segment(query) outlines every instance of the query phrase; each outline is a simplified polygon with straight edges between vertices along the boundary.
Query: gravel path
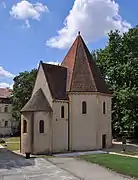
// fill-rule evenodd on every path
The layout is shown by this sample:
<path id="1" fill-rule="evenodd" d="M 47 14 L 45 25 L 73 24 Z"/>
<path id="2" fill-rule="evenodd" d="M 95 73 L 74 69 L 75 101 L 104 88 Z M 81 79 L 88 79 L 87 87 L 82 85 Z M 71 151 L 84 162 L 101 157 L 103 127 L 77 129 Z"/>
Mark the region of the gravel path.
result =
<path id="1" fill-rule="evenodd" d="M 73 158 L 66 158 L 60 157 L 54 158 L 50 158 L 47 160 L 43 158 L 37 158 L 25 159 L 24 157 L 7 150 L 1 146 L 0 147 L 0 180 L 124 180 L 129 180 L 130 178 L 123 177 L 123 176 L 114 172 L 112 172 L 106 169 L 94 164 L 91 164 L 87 162 Z"/>

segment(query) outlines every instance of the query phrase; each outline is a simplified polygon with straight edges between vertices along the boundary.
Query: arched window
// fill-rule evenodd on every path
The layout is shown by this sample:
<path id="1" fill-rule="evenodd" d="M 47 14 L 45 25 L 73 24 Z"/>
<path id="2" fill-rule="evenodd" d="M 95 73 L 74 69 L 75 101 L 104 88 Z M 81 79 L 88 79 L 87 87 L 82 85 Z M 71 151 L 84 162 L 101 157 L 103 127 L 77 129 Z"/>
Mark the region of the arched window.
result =
<path id="1" fill-rule="evenodd" d="M 40 133 L 44 133 L 44 121 L 42 120 L 40 120 L 39 125 L 39 131 Z"/>
<path id="2" fill-rule="evenodd" d="M 105 102 L 103 102 L 103 114 L 105 114 L 106 110 L 105 106 Z"/>
<path id="3" fill-rule="evenodd" d="M 27 121 L 25 120 L 23 120 L 23 133 L 27 133 Z"/>
<path id="4" fill-rule="evenodd" d="M 8 107 L 6 105 L 5 108 L 4 112 L 8 112 Z"/>
<path id="5" fill-rule="evenodd" d="M 64 106 L 61 106 L 61 118 L 64 118 Z"/>
<path id="6" fill-rule="evenodd" d="M 8 125 L 8 121 L 5 121 L 5 122 L 4 126 L 7 127 Z"/>
<path id="7" fill-rule="evenodd" d="M 87 112 L 87 105 L 85 101 L 83 101 L 82 104 L 82 114 L 86 114 Z"/>

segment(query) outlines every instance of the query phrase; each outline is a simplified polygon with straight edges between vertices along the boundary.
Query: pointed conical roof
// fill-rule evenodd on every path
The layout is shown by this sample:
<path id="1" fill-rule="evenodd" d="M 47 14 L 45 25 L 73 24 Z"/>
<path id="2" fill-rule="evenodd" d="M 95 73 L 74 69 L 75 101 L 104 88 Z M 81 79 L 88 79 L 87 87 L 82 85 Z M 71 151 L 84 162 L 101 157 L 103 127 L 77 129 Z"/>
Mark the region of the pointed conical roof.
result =
<path id="1" fill-rule="evenodd" d="M 41 87 L 31 98 L 25 105 L 22 109 L 21 112 L 37 111 L 41 111 L 52 112 L 52 109 L 42 90 Z"/>
<path id="2" fill-rule="evenodd" d="M 110 92 L 107 87 L 101 74 L 99 69 L 96 64 L 97 63 L 93 60 L 91 55 L 89 51 L 80 34 L 80 32 L 77 37 L 72 46 L 65 57 L 61 64 L 61 66 L 66 67 L 68 72 L 67 79 L 67 91 L 76 92 L 99 92 L 103 93 L 110 94 Z"/>

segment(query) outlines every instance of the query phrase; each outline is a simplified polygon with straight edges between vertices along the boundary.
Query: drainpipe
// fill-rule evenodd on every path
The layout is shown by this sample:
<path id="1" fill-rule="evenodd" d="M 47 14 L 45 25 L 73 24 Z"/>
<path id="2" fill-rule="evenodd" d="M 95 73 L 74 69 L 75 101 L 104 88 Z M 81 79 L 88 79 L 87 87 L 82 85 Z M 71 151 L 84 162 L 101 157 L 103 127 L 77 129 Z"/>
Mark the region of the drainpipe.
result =
<path id="1" fill-rule="evenodd" d="M 68 103 L 68 151 L 70 151 L 70 119 L 69 112 L 70 114 L 69 109 L 69 101 Z"/>
<path id="2" fill-rule="evenodd" d="M 32 112 L 31 121 L 31 152 L 33 155 L 33 151 L 34 147 L 33 149 L 34 141 L 34 112 Z"/>
<path id="3" fill-rule="evenodd" d="M 21 153 L 21 130 L 23 130 L 21 129 L 21 121 L 23 120 L 21 118 L 18 127 L 19 128 L 19 125 L 20 125 L 20 153 Z M 18 130 L 19 130 L 19 129 Z"/>

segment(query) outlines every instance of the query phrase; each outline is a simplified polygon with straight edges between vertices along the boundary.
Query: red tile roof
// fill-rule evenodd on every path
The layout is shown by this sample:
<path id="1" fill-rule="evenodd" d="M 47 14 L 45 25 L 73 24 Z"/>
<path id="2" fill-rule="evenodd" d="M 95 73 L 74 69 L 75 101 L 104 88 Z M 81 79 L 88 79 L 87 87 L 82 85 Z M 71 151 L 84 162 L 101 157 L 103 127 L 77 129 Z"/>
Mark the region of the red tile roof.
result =
<path id="1" fill-rule="evenodd" d="M 0 98 L 5 98 L 9 97 L 12 93 L 12 92 L 13 91 L 8 88 L 0 88 Z"/>
<path id="2" fill-rule="evenodd" d="M 66 56 L 61 64 L 62 67 L 66 67 L 67 69 L 67 91 L 76 92 L 99 92 L 103 93 L 110 94 L 110 93 L 106 85 L 98 67 L 97 66 L 90 53 L 82 38 L 79 33 L 76 39 Z"/>
<path id="3" fill-rule="evenodd" d="M 49 86 L 53 99 L 65 100 L 68 99 L 68 92 L 102 92 L 100 93 L 110 94 L 110 93 L 99 70 L 99 69 L 96 65 L 95 61 L 93 60 L 91 55 L 82 38 L 79 34 L 73 44 L 60 66 L 43 63 L 41 60 L 41 64 L 43 69 Z"/>

